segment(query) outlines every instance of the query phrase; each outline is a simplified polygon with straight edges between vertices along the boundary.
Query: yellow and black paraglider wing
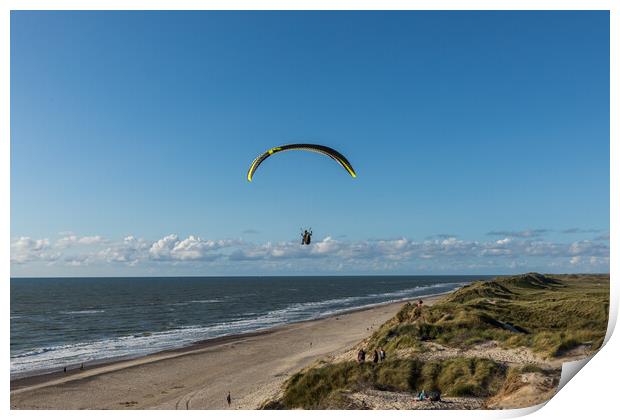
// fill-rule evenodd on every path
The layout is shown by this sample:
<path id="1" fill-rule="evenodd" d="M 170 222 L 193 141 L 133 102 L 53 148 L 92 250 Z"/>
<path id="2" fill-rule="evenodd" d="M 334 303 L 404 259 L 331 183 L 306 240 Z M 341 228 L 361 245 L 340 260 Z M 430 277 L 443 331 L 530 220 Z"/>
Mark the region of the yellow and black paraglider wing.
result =
<path id="1" fill-rule="evenodd" d="M 356 177 L 356 173 L 349 162 L 344 155 L 329 147 L 321 145 L 311 144 L 290 144 L 272 148 L 257 157 L 252 163 L 248 171 L 247 178 L 250 183 L 254 174 L 263 161 L 272 155 L 281 152 L 291 150 L 296 150 L 309 151 L 325 155 L 331 158 L 337 162 L 354 178 Z"/>

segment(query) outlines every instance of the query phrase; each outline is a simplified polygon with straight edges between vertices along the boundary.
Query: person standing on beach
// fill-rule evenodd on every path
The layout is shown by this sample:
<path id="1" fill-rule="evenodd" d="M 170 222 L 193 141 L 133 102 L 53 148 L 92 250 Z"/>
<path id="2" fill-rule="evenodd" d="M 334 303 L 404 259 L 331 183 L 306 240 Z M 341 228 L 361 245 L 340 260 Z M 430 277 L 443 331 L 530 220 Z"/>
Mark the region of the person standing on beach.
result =
<path id="1" fill-rule="evenodd" d="M 381 362 L 385 360 L 385 351 L 381 348 L 379 348 L 379 361 Z"/>
<path id="2" fill-rule="evenodd" d="M 364 363 L 365 359 L 365 353 L 363 349 L 360 349 L 358 353 L 357 360 L 359 364 L 360 364 Z"/>
<path id="3" fill-rule="evenodd" d="M 231 405 L 231 396 L 230 391 L 229 391 L 226 398 L 228 406 L 229 408 Z"/>
<path id="4" fill-rule="evenodd" d="M 379 355 L 376 349 L 375 348 L 373 355 L 373 362 L 374 364 L 378 363 L 379 357 Z"/>

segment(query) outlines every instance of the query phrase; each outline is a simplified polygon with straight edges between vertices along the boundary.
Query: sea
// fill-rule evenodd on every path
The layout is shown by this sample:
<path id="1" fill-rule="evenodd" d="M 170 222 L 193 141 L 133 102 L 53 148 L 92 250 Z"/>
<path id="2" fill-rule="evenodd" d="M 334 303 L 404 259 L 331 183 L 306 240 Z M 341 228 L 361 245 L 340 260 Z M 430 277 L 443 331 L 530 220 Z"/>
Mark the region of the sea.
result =
<path id="1" fill-rule="evenodd" d="M 203 340 L 230 335 L 254 332 L 286 324 L 319 318 L 385 303 L 421 298 L 454 290 L 473 281 L 491 276 L 322 276 L 318 277 L 214 277 L 50 278 L 11 278 L 10 289 L 10 370 L 12 379 L 76 367 L 83 363 L 91 364 L 113 359 L 129 359 L 165 350 L 180 348 Z"/>

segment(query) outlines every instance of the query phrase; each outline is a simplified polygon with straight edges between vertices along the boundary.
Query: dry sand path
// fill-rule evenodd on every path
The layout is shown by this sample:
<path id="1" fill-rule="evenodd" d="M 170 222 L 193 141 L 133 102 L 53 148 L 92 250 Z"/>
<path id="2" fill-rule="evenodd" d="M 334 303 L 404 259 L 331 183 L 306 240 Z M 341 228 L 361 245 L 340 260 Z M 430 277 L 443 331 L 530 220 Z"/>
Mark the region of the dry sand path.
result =
<path id="1" fill-rule="evenodd" d="M 440 402 L 424 401 L 418 401 L 411 393 L 403 392 L 381 391 L 370 389 L 361 392 L 356 392 L 345 395 L 355 407 L 361 409 L 400 410 L 463 410 L 480 409 L 484 408 L 485 398 L 461 397 L 444 397 Z"/>
<path id="2" fill-rule="evenodd" d="M 531 364 L 546 368 L 556 368 L 561 367 L 561 363 L 557 363 L 543 358 L 537 355 L 529 349 L 524 347 L 509 349 L 503 349 L 496 341 L 489 341 L 467 349 L 453 348 L 430 342 L 424 343 L 425 347 L 425 351 L 415 355 L 415 357 L 422 361 L 451 359 L 459 357 L 470 358 L 484 358 L 508 365 L 524 365 Z M 397 355 L 400 357 L 409 357 L 415 353 L 405 351 Z"/>
<path id="3" fill-rule="evenodd" d="M 549 369 L 560 368 L 563 360 L 558 359 L 550 360 L 545 359 L 537 355 L 527 348 L 503 349 L 497 342 L 489 341 L 468 349 L 464 349 L 444 346 L 440 344 L 432 342 L 423 343 L 425 348 L 424 351 L 418 351 L 414 349 L 408 349 L 398 350 L 394 353 L 388 355 L 392 359 L 402 359 L 415 358 L 422 361 L 441 360 L 456 358 L 460 357 L 469 358 L 485 358 L 509 365 L 521 365 L 532 364 Z M 329 361 L 333 363 L 341 362 L 354 359 L 358 349 L 351 349 L 347 351 L 332 357 Z"/>
<path id="4" fill-rule="evenodd" d="M 502 348 L 499 343 L 493 341 L 489 341 L 471 347 L 467 349 L 462 349 L 444 346 L 433 342 L 424 343 L 426 348 L 425 352 L 417 353 L 407 350 L 397 353 L 397 357 L 404 358 L 413 356 L 423 361 L 436 360 L 444 360 L 458 357 L 471 358 L 485 358 L 510 366 L 514 366 L 535 365 L 544 369 L 561 369 L 563 363 L 582 359 L 592 355 L 588 346 L 580 346 L 562 357 L 545 358 L 535 353 L 530 349 L 525 347 L 511 348 Z"/>

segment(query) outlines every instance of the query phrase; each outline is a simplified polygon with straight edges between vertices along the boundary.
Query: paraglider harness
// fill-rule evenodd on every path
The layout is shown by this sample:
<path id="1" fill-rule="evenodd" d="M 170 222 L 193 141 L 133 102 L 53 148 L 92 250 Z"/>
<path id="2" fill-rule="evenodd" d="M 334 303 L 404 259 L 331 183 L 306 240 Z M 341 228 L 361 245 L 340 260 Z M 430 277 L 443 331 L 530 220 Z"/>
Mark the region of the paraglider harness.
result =
<path id="1" fill-rule="evenodd" d="M 312 231 L 310 227 L 310 230 L 305 230 L 301 233 L 302 239 L 301 245 L 310 245 L 311 241 Z"/>

